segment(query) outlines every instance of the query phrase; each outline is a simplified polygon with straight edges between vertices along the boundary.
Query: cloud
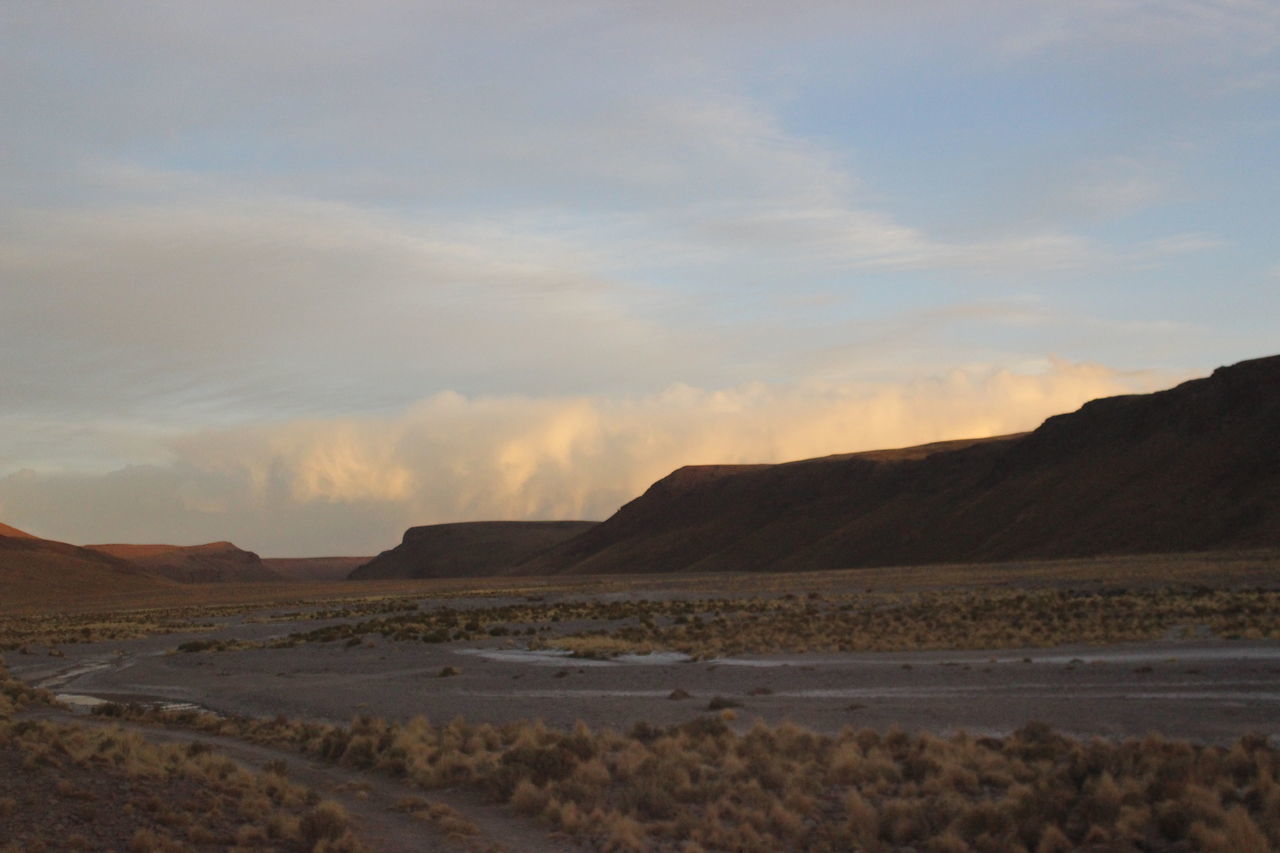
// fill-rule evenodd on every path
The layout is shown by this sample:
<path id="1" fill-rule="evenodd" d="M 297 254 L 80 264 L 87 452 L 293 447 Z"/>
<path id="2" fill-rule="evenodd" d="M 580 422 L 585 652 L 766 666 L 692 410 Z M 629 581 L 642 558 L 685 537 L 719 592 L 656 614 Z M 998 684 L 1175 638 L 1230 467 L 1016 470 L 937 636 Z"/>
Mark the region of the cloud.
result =
<path id="1" fill-rule="evenodd" d="M 838 206 L 812 208 L 763 206 L 755 210 L 705 213 L 696 230 L 734 255 L 789 265 L 803 271 L 867 269 L 906 270 L 957 270 L 969 273 L 1004 272 L 1040 272 L 1074 268 L 1101 261 L 1105 254 L 1081 237 L 1048 231 L 988 240 L 965 242 L 937 240 L 919 230 L 899 223 L 883 212 Z"/>
<path id="2" fill-rule="evenodd" d="M 143 4 L 69 11 L 54 4 L 11 13 L 0 31 L 11 86 L 0 88 L 0 108 L 10 119 L 13 156 L 0 165 L 0 360 L 0 398 L 28 423 L 70 418 L 146 421 L 157 428 L 391 410 L 446 387 L 477 394 L 645 393 L 677 381 L 713 388 L 784 375 L 807 359 L 808 334 L 772 335 L 773 317 L 742 297 L 750 287 L 801 304 L 824 297 L 877 314 L 916 308 L 926 288 L 946 303 L 1003 298 L 996 287 L 1049 291 L 1068 275 L 1144 267 L 1205 243 L 1175 236 L 1143 246 L 1105 246 L 1070 221 L 1081 206 L 1125 210 L 1156 200 L 1160 189 L 1142 171 L 1099 174 L 1068 213 L 1045 221 L 1006 212 L 985 233 L 973 224 L 991 200 L 984 195 L 933 205 L 941 222 L 926 225 L 892 203 L 892 177 L 857 165 L 880 132 L 853 115 L 844 135 L 825 136 L 786 93 L 822 92 L 818 128 L 846 97 L 853 110 L 885 51 L 967 43 L 995 20 L 1001 33 L 1053 15 L 997 2 L 978 12 L 948 4 L 805 4 L 713 2 L 657 10 L 639 4 L 601 14 L 588 4 L 552 3 L 533 12 L 519 4 L 371 4 L 356 11 L 333 5 Z M 791 329 L 820 329 L 834 311 L 792 309 Z M 1071 26 L 1116 15 L 1110 4 L 1062 13 Z M 809 47 L 835 39 L 841 61 L 809 64 Z M 887 62 L 887 98 L 919 96 Z M 931 62 L 907 77 L 973 72 Z M 1002 112 L 992 117 L 1002 135 L 1020 133 Z M 901 151 L 901 163 L 944 152 Z"/>
<path id="3" fill-rule="evenodd" d="M 1169 376 L 1053 360 L 1036 371 L 956 371 L 926 379 L 890 383 L 810 382 L 789 386 L 750 383 L 716 390 L 677 385 L 652 395 L 546 397 L 434 395 L 393 416 L 356 418 L 306 419 L 270 425 L 195 432 L 170 443 L 173 460 L 165 465 L 133 466 L 103 475 L 18 472 L 0 480 L 0 518 L 22 528 L 67 540 L 200 541 L 226 538 L 268 554 L 373 553 L 394 543 L 409 525 L 480 519 L 603 518 L 674 468 L 688 464 L 770 462 L 970 436 L 998 435 L 1032 428 L 1050 414 L 1071 410 L 1086 400 L 1115 393 L 1151 390 L 1169 383 Z"/>
<path id="4" fill-rule="evenodd" d="M 1049 199 L 1049 204 L 1057 203 L 1068 210 L 1074 210 L 1078 215 L 1111 218 L 1129 215 L 1168 199 L 1172 192 L 1173 179 L 1165 173 L 1170 169 L 1159 155 L 1153 154 L 1144 157 L 1112 157 L 1099 162 L 1079 163 L 1076 168 L 1054 178 L 1063 186 L 1058 187 L 1060 199 Z"/>
<path id="5" fill-rule="evenodd" d="M 1014 24 L 999 35 L 1004 50 L 1013 55 L 1032 54 L 1082 43 L 1153 47 L 1161 51 L 1179 50 L 1179 61 L 1186 61 L 1190 50 L 1213 62 L 1220 62 L 1222 50 L 1261 56 L 1280 45 L 1280 10 L 1268 0 L 1174 0 L 1154 3 L 1141 0 L 1092 0 L 1067 4 L 1049 2 L 1013 4 Z"/>
<path id="6" fill-rule="evenodd" d="M 1187 233 L 1170 235 L 1142 242 L 1135 245 L 1129 256 L 1134 263 L 1153 265 L 1169 257 L 1218 249 L 1225 245 L 1224 241 L 1215 235 L 1202 233 Z"/>
<path id="7" fill-rule="evenodd" d="M 505 229 L 500 223 L 473 224 L 395 217 L 336 203 L 258 197 L 205 199 L 84 211 L 28 211 L 6 217 L 0 252 L 5 309 L 0 315 L 0 351 L 8 367 L 0 377 L 0 390 L 12 412 L 148 414 L 158 420 L 256 417 L 269 408 L 276 417 L 307 411 L 387 407 L 452 383 L 481 384 L 498 375 L 540 391 L 532 372 L 579 382 L 593 370 L 626 351 L 660 365 L 667 334 L 633 306 L 638 293 L 595 272 L 584 252 L 555 237 Z"/>
<path id="8" fill-rule="evenodd" d="M 788 190 L 806 198 L 786 200 L 782 184 L 767 189 L 777 197 L 729 203 L 699 203 L 659 221 L 646 213 L 595 223 L 564 215 L 535 221 L 521 214 L 471 218 L 383 212 L 338 202 L 257 193 L 127 170 L 114 179 L 160 189 L 161 199 L 75 209 L 19 209 L 0 214 L 0 281 L 5 281 L 5 310 L 0 316 L 1 391 L 12 415 L 29 422 L 110 417 L 158 429 L 396 408 L 438 389 L 452 387 L 471 393 L 649 390 L 677 381 L 716 386 L 738 384 L 765 358 L 779 374 L 809 358 L 802 350 L 822 343 L 773 331 L 771 316 L 724 282 L 759 282 L 790 299 L 827 288 L 831 271 L 895 272 L 942 268 L 1010 274 L 1077 268 L 1114 260 L 1083 239 L 1058 232 L 969 243 L 938 241 L 881 213 L 841 206 L 835 198 L 804 208 L 833 189 L 822 160 L 784 147 Z M 1177 249 L 1197 248 L 1184 240 L 1152 247 L 1141 259 L 1149 263 Z M 823 326 L 826 309 L 797 310 L 797 324 Z M 736 141 L 767 166 L 771 144 Z M 857 297 L 863 286 L 845 283 L 844 298 Z M 781 134 L 760 126 L 762 138 Z"/>

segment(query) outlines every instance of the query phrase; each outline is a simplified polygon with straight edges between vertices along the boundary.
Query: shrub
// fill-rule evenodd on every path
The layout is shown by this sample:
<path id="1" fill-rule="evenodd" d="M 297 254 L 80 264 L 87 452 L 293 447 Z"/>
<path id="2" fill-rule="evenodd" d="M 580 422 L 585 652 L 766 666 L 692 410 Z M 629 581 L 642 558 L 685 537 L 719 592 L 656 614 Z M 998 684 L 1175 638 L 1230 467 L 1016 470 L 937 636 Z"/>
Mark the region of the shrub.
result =
<path id="1" fill-rule="evenodd" d="M 310 845 L 315 845 L 324 840 L 336 840 L 346 832 L 349 822 L 349 818 L 345 809 L 338 803 L 331 801 L 322 801 L 303 815 L 299 827 L 303 840 Z"/>

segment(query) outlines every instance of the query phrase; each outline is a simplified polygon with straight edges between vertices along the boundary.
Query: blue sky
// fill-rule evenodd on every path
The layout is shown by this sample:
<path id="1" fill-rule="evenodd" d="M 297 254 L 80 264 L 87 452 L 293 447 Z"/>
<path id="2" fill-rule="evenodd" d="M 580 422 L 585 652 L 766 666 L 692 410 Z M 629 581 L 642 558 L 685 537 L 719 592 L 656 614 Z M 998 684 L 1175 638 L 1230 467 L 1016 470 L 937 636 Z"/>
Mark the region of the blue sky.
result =
<path id="1" fill-rule="evenodd" d="M 600 517 L 678 464 L 773 460 L 1023 428 L 1099 394 L 1151 390 L 1241 359 L 1275 353 L 1280 284 L 1276 199 L 1280 194 L 1280 7 L 1268 2 L 707 3 L 13 3 L 0 10 L 0 111 L 6 116 L 0 192 L 0 520 L 67 540 L 197 541 L 228 538 L 267 553 L 367 552 L 387 546 L 407 524 L 489 517 Z"/>

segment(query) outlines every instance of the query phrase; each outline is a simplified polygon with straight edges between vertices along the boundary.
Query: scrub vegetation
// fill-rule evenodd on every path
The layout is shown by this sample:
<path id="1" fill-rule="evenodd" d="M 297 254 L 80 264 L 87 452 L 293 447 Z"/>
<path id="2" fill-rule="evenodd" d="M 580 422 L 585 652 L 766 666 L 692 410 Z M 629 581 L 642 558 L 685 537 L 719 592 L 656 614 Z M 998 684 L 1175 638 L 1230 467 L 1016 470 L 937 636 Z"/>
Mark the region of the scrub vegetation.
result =
<path id="1" fill-rule="evenodd" d="M 272 850 L 291 853 L 363 853 L 367 851 L 350 832 L 343 808 L 287 781 L 282 772 L 252 773 L 203 744 L 159 745 L 148 742 L 141 735 L 115 727 L 100 728 L 13 718 L 14 713 L 30 706 L 53 703 L 53 696 L 12 678 L 0 660 L 0 853 L 35 853 L 83 850 L 126 850 L 136 853 L 171 851 Z"/>
<path id="2" fill-rule="evenodd" d="M 133 732 L 31 721 L 0 723 L 0 807 L 6 814 L 0 834 L 0 852 L 126 849 L 135 853 L 158 851 L 270 850 L 356 853 L 365 849 L 349 832 L 346 815 L 339 804 L 319 801 L 312 794 L 275 773 L 252 773 L 201 744 L 155 745 Z"/>
<path id="3" fill-rule="evenodd" d="M 830 738 L 787 724 L 733 730 L 730 711 L 664 729 L 639 723 L 628 734 L 579 726 L 565 733 L 535 723 L 433 725 L 421 717 L 402 725 L 364 716 L 343 727 L 280 719 L 221 718 L 206 714 L 105 705 L 101 712 L 208 731 L 288 748 L 348 766 L 408 779 L 425 789 L 469 788 L 510 806 L 520 815 L 606 851 L 722 851 L 835 850 L 1008 851 L 1051 853 L 1081 849 L 1262 853 L 1280 846 L 1280 754 L 1261 736 L 1244 738 L 1230 748 L 1198 746 L 1153 736 L 1120 742 L 1069 740 L 1041 724 L 1030 724 L 1007 738 L 916 735 L 849 728 Z"/>
<path id="4" fill-rule="evenodd" d="M 1060 590 L 985 590 L 828 597 L 813 593 L 808 597 L 667 603 L 658 614 L 647 608 L 631 623 L 603 630 L 579 632 L 546 642 L 584 656 L 599 657 L 664 650 L 680 651 L 701 659 L 746 653 L 888 651 L 1041 647 L 1073 643 L 1100 644 L 1149 640 L 1204 632 L 1219 638 L 1280 639 L 1280 592 L 1265 590 L 1215 590 L 1202 587 L 1147 590 L 1110 590 L 1103 592 Z"/>
<path id="5" fill-rule="evenodd" d="M 2 658 L 0 658 L 0 726 L 4 725 L 16 712 L 32 705 L 45 705 L 54 703 L 54 697 L 49 691 L 31 687 L 22 681 L 11 676 Z"/>
<path id="6" fill-rule="evenodd" d="M 157 634 L 208 630 L 215 626 L 206 622 L 192 621 L 192 617 L 206 619 L 213 615 L 208 612 L 148 611 L 69 615 L 59 614 L 0 618 L 0 651 L 15 651 L 25 654 L 32 653 L 41 647 L 49 649 L 59 645 L 126 640 Z"/>
<path id="7" fill-rule="evenodd" d="M 225 605 L 204 605 L 81 613 L 49 613 L 0 616 L 0 651 L 32 652 L 41 647 L 125 640 L 160 634 L 195 632 L 213 630 L 218 626 L 213 620 L 300 604 L 296 601 Z M 244 621 L 282 622 L 342 618 L 417 610 L 417 598 L 393 597 L 363 597 L 352 600 L 310 602 L 311 609 L 276 612 L 260 617 L 251 616 Z"/>
<path id="8" fill-rule="evenodd" d="M 1280 592 L 1262 589 L 1242 590 L 1183 587 L 1162 589 L 1066 590 L 976 589 L 898 593 L 826 594 L 657 600 L 530 602 L 492 607 L 438 607 L 334 624 L 268 641 L 194 640 L 178 645 L 179 652 L 219 651 L 341 641 L 354 644 L 370 634 L 402 642 L 446 643 L 497 637 L 534 648 L 561 648 L 587 658 L 677 650 L 699 659 L 741 654 L 1046 647 L 1068 643 L 1107 644 L 1203 633 L 1220 638 L 1280 638 Z"/>
<path id="9" fill-rule="evenodd" d="M 729 693 L 685 705 L 693 719 L 671 727 L 640 723 L 627 730 L 550 728 L 542 723 L 392 722 L 364 715 L 345 727 L 278 717 L 258 719 L 110 703 L 94 710 L 99 716 L 245 739 L 349 768 L 403 779 L 426 791 L 457 788 L 505 805 L 529 822 L 530 832 L 559 831 L 602 851 L 877 851 L 1053 853 L 1080 849 L 1124 851 L 1264 851 L 1280 849 L 1280 755 L 1264 736 L 1248 736 L 1227 748 L 1149 737 L 1121 742 L 1071 739 L 1033 722 L 1007 737 L 940 736 L 849 728 L 823 735 L 789 724 L 747 724 Z M 338 643 L 353 648 L 384 643 L 474 643 L 560 649 L 591 658 L 672 650 L 698 658 L 787 652 L 1007 648 L 1196 637 L 1280 639 L 1280 592 L 1226 575 L 1209 584 L 1154 578 L 1158 562 L 1104 584 L 1092 578 L 1098 563 L 1080 562 L 1070 569 L 1035 566 L 1022 573 L 988 567 L 972 584 L 950 583 L 960 570 L 941 568 L 777 576 L 662 579 L 663 590 L 622 579 L 568 580 L 547 587 L 458 584 L 435 596 L 388 594 L 302 602 L 251 602 L 80 615 L 28 615 L 0 620 L 0 647 L 36 654 L 57 653 L 57 645 L 214 627 L 224 616 L 248 621 L 331 622 L 267 641 L 179 637 L 173 642 L 186 652 Z M 0 664 L 0 853 L 21 850 L 358 850 L 339 805 L 322 803 L 275 772 L 252 774 L 201 745 L 155 746 L 131 731 L 14 719 L 16 711 L 53 699 L 13 679 Z M 483 835 L 483 830 L 444 806 L 408 797 L 399 808 L 459 840 Z M 460 673 L 436 663 L 430 673 L 445 679 Z"/>
<path id="10" fill-rule="evenodd" d="M 0 650 L 44 654 L 60 645 L 122 640 L 160 634 L 213 630 L 218 621 L 239 616 L 248 621 L 360 620 L 369 624 L 358 629 L 364 633 L 439 635 L 436 629 L 449 628 L 448 638 L 469 638 L 489 633 L 589 633 L 621 620 L 650 618 L 658 628 L 670 628 L 666 618 L 724 615 L 732 604 L 720 596 L 725 589 L 734 589 L 742 600 L 766 602 L 807 595 L 836 608 L 905 607 L 913 594 L 949 599 L 962 590 L 980 598 L 1020 589 L 1032 593 L 1056 590 L 1068 595 L 1146 595 L 1167 587 L 1178 597 L 1204 588 L 1227 591 L 1259 586 L 1274 587 L 1280 551 L 1206 553 L 1027 561 L 998 564 L 956 564 L 790 573 L 528 578 L 472 578 L 357 582 L 192 584 L 110 605 L 89 595 L 79 603 L 51 602 L 44 608 L 15 608 L 0 600 Z M 350 638 L 349 628 L 295 634 L 288 642 L 311 642 Z M 671 631 L 667 636 L 642 638 L 639 642 L 692 642 Z M 419 610 L 427 602 L 456 602 L 453 611 Z M 568 628 L 578 618 L 603 624 Z M 1029 630 L 1043 634 L 1050 629 L 1028 626 Z M 466 628 L 473 621 L 481 624 L 480 631 Z M 656 589 L 662 601 L 648 601 Z"/>

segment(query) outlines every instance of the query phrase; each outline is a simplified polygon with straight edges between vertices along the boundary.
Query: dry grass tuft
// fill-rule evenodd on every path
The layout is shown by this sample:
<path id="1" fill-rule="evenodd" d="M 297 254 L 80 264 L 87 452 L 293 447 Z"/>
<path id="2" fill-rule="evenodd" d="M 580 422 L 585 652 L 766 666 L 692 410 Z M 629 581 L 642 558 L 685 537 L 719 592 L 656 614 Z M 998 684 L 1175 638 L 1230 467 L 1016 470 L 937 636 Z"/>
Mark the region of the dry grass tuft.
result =
<path id="1" fill-rule="evenodd" d="M 303 815 L 300 822 L 300 828 L 303 840 L 313 846 L 322 841 L 333 841 L 342 837 L 347 831 L 350 821 L 346 810 L 338 803 L 331 801 L 322 801 Z"/>

